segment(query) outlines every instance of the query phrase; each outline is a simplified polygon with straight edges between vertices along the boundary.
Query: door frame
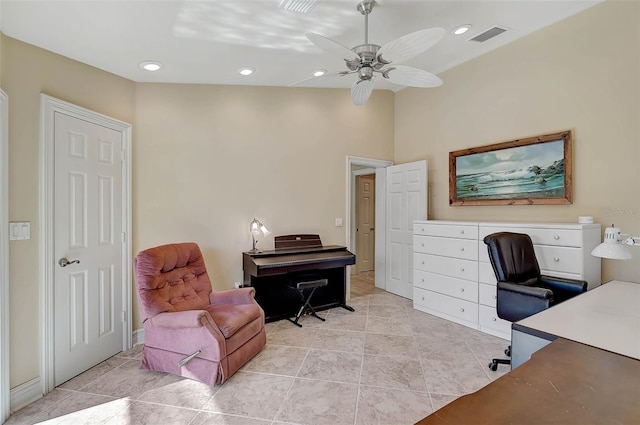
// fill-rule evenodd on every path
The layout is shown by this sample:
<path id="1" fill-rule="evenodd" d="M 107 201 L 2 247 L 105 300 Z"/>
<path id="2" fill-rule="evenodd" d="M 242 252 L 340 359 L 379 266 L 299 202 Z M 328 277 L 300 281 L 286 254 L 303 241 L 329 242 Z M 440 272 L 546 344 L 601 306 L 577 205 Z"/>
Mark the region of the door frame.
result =
<path id="1" fill-rule="evenodd" d="M 9 244 L 8 191 L 8 97 L 4 91 L 0 89 L 0 208 L 0 423 L 4 423 L 10 412 L 10 387 L 9 324 Z"/>
<path id="2" fill-rule="evenodd" d="M 42 391 L 44 395 L 54 389 L 54 351 L 55 345 L 54 336 L 54 298 L 53 289 L 55 268 L 54 247 L 54 120 L 55 113 L 60 113 L 120 132 L 123 136 L 122 197 L 122 219 L 124 235 L 123 240 L 122 271 L 123 339 L 122 344 L 123 350 L 130 348 L 132 339 L 132 303 L 131 260 L 132 256 L 131 231 L 132 214 L 131 203 L 132 184 L 131 179 L 131 125 L 126 123 L 50 96 L 41 93 L 40 98 L 41 109 L 40 136 L 40 197 L 39 201 L 40 251 L 40 319 L 41 353 L 40 370 Z"/>
<path id="3" fill-rule="evenodd" d="M 353 156 L 346 156 L 346 215 L 345 238 L 347 242 L 347 249 L 353 253 L 356 245 L 355 226 L 356 221 L 355 217 L 356 193 L 356 174 L 362 170 L 355 170 L 354 167 L 364 167 L 368 170 L 365 174 L 370 174 L 374 173 L 376 181 L 375 194 L 376 228 L 380 228 L 380 222 L 384 228 L 386 197 L 386 172 L 384 172 L 388 166 L 393 165 L 392 161 Z M 375 286 L 384 289 L 385 285 L 385 232 L 376 232 L 375 237 Z M 347 273 L 347 300 L 350 296 L 350 273 Z"/>

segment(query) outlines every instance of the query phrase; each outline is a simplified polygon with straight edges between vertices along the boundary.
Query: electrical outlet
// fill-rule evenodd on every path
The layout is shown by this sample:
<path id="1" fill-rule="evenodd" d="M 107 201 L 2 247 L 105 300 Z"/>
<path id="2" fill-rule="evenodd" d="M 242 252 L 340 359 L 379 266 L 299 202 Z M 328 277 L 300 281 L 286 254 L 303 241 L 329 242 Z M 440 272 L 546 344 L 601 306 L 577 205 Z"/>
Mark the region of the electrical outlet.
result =
<path id="1" fill-rule="evenodd" d="M 238 281 L 239 282 L 234 282 L 234 287 L 237 289 L 242 287 L 242 283 Z"/>

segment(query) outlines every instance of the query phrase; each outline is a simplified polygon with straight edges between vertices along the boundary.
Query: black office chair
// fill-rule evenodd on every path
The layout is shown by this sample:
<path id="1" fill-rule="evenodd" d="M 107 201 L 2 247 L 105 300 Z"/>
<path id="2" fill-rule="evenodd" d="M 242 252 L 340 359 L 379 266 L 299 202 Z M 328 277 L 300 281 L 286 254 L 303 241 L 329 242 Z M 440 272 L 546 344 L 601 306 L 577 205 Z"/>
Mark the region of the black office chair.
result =
<path id="1" fill-rule="evenodd" d="M 497 313 L 499 318 L 513 322 L 521 320 L 586 291 L 588 286 L 586 281 L 541 275 L 531 239 L 527 234 L 504 232 L 487 235 L 483 240 L 488 247 L 488 252 L 497 280 Z M 510 359 L 492 359 L 489 368 L 495 372 L 499 364 L 511 364 Z M 504 351 L 507 356 L 511 356 L 511 345 Z"/>

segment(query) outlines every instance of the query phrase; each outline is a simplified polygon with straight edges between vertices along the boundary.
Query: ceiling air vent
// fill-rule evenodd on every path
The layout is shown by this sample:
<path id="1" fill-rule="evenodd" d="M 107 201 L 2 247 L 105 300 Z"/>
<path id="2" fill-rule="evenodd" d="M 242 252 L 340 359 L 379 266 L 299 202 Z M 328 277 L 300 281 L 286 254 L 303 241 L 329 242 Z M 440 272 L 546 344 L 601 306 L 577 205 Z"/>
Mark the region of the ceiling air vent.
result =
<path id="1" fill-rule="evenodd" d="M 486 31 L 470 39 L 470 41 L 483 42 L 484 42 L 501 34 L 507 31 L 506 29 L 495 26 Z"/>

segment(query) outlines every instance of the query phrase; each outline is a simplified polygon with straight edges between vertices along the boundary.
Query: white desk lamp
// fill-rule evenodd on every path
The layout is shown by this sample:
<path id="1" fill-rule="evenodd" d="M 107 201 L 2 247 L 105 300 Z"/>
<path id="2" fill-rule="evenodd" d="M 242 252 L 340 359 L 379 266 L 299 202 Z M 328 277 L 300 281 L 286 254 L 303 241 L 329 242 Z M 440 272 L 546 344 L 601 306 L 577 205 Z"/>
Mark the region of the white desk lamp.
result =
<path id="1" fill-rule="evenodd" d="M 624 240 L 620 230 L 621 229 L 613 226 L 605 228 L 604 241 L 592 250 L 591 255 L 602 258 L 627 260 L 632 258 L 632 254 L 628 247 L 629 245 L 634 246 L 640 246 L 640 237 L 637 237 L 626 235 L 627 236 Z"/>
<path id="2" fill-rule="evenodd" d="M 250 225 L 250 230 L 252 237 L 252 250 L 249 252 L 256 253 L 260 251 L 256 247 L 257 242 L 255 238 L 261 234 L 266 237 L 271 233 L 266 227 L 266 226 L 256 219 L 254 218 Z"/>

